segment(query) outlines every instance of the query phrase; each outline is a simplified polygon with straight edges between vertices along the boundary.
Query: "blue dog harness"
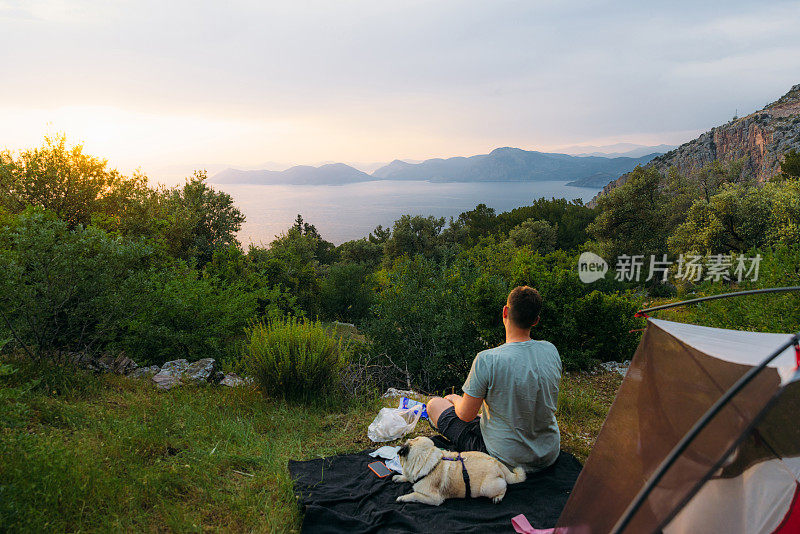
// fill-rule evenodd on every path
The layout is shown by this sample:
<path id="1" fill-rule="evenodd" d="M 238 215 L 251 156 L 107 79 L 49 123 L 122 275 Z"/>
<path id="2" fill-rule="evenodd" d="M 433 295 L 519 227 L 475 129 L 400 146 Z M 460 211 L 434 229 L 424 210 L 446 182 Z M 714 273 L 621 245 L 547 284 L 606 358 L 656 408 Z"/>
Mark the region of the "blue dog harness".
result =
<path id="1" fill-rule="evenodd" d="M 464 459 L 459 451 L 457 458 L 442 458 L 442 460 L 451 461 L 460 461 L 462 466 L 462 474 L 466 489 L 465 498 L 470 498 L 471 496 L 470 479 L 464 463 Z"/>

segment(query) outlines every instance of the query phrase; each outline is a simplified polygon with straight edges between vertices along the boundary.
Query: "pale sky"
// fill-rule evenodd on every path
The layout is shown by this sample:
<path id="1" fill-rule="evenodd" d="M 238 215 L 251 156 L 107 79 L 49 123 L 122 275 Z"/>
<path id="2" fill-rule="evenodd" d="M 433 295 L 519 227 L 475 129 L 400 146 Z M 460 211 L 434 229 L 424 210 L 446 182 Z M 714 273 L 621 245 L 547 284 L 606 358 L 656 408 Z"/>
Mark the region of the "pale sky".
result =
<path id="1" fill-rule="evenodd" d="M 546 151 L 574 145 L 605 145 L 619 142 L 679 144 L 716 125 L 765 106 L 800 81 L 800 2 L 680 1 L 660 2 L 379 0 L 217 2 L 185 1 L 0 1 L 0 147 L 15 149 L 39 145 L 45 133 L 61 132 L 125 172 L 139 166 L 155 180 L 175 169 L 221 165 L 250 167 L 342 161 L 363 163 L 485 153 L 501 145 Z"/>

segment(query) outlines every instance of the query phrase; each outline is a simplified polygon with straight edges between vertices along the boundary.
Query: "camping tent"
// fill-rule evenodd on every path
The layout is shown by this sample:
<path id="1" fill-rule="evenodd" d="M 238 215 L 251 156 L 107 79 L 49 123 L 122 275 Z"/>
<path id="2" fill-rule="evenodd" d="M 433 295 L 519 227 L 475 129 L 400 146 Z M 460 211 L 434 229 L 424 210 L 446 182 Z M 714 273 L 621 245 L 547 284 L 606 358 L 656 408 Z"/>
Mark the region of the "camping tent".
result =
<path id="1" fill-rule="evenodd" d="M 601 432 L 559 520 L 556 532 L 562 534 L 673 532 L 768 533 L 800 532 L 800 382 L 796 371 L 800 357 L 796 335 L 734 331 L 649 319 L 645 332 Z"/>

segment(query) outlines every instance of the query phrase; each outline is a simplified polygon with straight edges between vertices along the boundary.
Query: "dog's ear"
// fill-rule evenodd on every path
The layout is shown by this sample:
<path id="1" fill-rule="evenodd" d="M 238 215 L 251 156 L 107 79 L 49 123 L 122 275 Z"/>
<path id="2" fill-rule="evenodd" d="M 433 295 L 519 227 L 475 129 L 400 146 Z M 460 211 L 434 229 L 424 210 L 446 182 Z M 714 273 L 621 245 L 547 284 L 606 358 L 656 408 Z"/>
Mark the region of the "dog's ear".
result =
<path id="1" fill-rule="evenodd" d="M 399 449 L 398 454 L 399 456 L 404 457 L 408 456 L 410 449 L 408 442 L 407 442 Z"/>
<path id="2" fill-rule="evenodd" d="M 415 443 L 410 448 L 408 457 L 403 465 L 403 471 L 405 476 L 414 482 L 428 475 L 442 458 L 443 454 L 441 450 L 435 447 L 431 440 L 429 446 L 427 441 L 416 439 Z"/>

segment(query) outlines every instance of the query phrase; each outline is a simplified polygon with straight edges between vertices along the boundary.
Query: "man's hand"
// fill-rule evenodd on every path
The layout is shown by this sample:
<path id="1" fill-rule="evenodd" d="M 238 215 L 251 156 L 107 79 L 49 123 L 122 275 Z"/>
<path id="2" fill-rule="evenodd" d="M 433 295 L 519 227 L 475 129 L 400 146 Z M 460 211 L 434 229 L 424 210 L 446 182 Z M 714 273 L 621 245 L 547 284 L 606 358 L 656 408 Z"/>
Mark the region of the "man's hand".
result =
<path id="1" fill-rule="evenodd" d="M 463 397 L 458 395 L 450 395 L 445 398 L 454 404 L 456 415 L 463 421 L 470 422 L 476 418 L 483 403 L 483 398 L 475 398 L 465 393 Z M 455 403 L 448 397 L 454 397 L 457 399 Z"/>
<path id="2" fill-rule="evenodd" d="M 455 406 L 457 407 L 458 405 L 463 399 L 460 395 L 456 394 L 451 394 L 444 397 L 446 401 L 447 400 Z"/>

